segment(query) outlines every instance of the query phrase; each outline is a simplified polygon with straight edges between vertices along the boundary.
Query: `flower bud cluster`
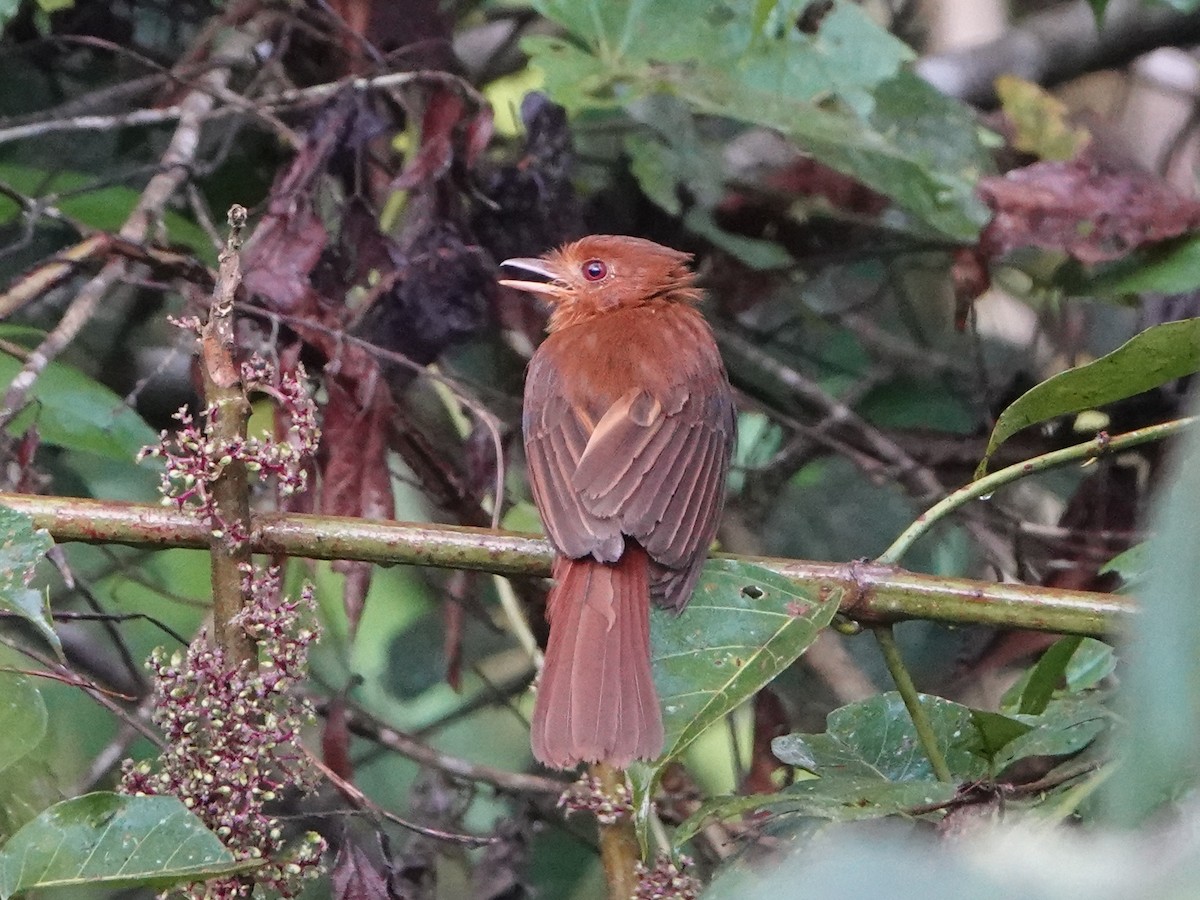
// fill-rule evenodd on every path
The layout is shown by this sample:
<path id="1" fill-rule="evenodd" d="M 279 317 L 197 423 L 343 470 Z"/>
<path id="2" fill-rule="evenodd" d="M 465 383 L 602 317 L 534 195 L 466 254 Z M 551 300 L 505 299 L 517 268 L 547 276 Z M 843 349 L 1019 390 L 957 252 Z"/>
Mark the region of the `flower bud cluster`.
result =
<path id="1" fill-rule="evenodd" d="M 247 389 L 271 396 L 276 401 L 282 420 L 288 423 L 287 436 L 281 440 L 270 437 L 238 437 L 231 440 L 220 439 L 214 435 L 214 424 L 223 412 L 218 406 L 209 406 L 203 413 L 203 424 L 198 424 L 186 406 L 173 415 L 180 427 L 174 432 L 162 431 L 157 444 L 143 448 L 138 458 L 156 457 L 163 459 L 165 464 L 160 486 L 164 504 L 196 511 L 216 535 L 225 537 L 233 547 L 248 539 L 240 525 L 222 521 L 211 492 L 211 485 L 235 461 L 243 463 L 248 473 L 262 481 L 273 480 L 279 491 L 284 496 L 303 491 L 307 485 L 307 462 L 315 455 L 320 437 L 316 408 L 306 386 L 306 373 L 300 364 L 292 373 L 280 373 L 270 364 L 257 356 L 242 365 L 242 377 Z"/>
<path id="2" fill-rule="evenodd" d="M 176 796 L 204 822 L 240 860 L 264 860 L 264 864 L 245 875 L 189 886 L 187 897 L 225 900 L 251 896 L 255 884 L 262 884 L 284 897 L 295 897 L 306 880 L 318 875 L 325 842 L 312 832 L 285 849 L 280 823 L 267 809 L 284 791 L 311 788 L 315 780 L 300 744 L 300 729 L 314 718 L 310 704 L 296 690 L 317 633 L 301 625 L 301 615 L 313 608 L 313 590 L 306 585 L 298 602 L 281 595 L 279 570 L 247 571 L 245 585 L 249 601 L 237 621 L 258 644 L 258 667 L 229 665 L 222 648 L 212 645 L 202 633 L 184 653 L 156 650 L 148 664 L 154 675 L 156 696 L 153 717 L 167 741 L 156 765 L 126 763 L 123 788 L 127 793 Z"/>
<path id="3" fill-rule="evenodd" d="M 683 871 L 694 863 L 688 856 L 680 856 L 677 861 L 665 854 L 659 854 L 653 867 L 649 867 L 639 861 L 636 865 L 638 885 L 632 900 L 697 900 L 700 896 L 702 885 L 699 879 Z"/>
<path id="4" fill-rule="evenodd" d="M 612 825 L 623 817 L 632 814 L 632 804 L 629 791 L 624 784 L 618 785 L 614 794 L 610 794 L 605 791 L 600 779 L 586 772 L 558 798 L 557 806 L 566 810 L 568 814 L 581 811 L 591 813 L 601 825 Z"/>

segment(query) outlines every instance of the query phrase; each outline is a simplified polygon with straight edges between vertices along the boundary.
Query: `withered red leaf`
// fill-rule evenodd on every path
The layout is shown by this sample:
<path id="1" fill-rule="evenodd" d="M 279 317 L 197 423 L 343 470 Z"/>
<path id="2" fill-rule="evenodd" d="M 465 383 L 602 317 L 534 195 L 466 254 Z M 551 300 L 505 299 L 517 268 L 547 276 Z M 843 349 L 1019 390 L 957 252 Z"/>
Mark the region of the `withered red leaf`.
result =
<path id="1" fill-rule="evenodd" d="M 393 188 L 405 190 L 436 181 L 448 172 L 457 153 L 468 167 L 488 143 L 492 132 L 492 118 L 490 110 L 485 108 L 472 110 L 461 94 L 453 89 L 437 86 L 427 92 L 421 120 L 420 145 L 406 168 L 393 182 Z"/>
<path id="2" fill-rule="evenodd" d="M 389 900 L 387 881 L 383 874 L 374 866 L 364 851 L 348 839 L 340 848 L 331 875 L 333 900 Z"/>
<path id="3" fill-rule="evenodd" d="M 387 459 L 387 442 L 390 420 L 396 415 L 391 396 L 379 376 L 369 380 L 374 387 L 363 400 L 360 396 L 363 380 L 356 376 L 353 383 L 346 383 L 341 373 L 325 380 L 329 398 L 325 407 L 322 427 L 320 509 L 327 514 L 373 519 L 394 519 L 394 501 Z M 369 564 L 350 561 L 340 561 L 334 564 L 336 570 L 346 575 L 343 600 L 351 630 L 355 629 L 361 615 L 373 570 Z"/>
<path id="4" fill-rule="evenodd" d="M 1064 252 L 1083 263 L 1092 264 L 1120 258 L 1136 247 L 1170 238 L 1195 229 L 1200 223 L 1200 202 L 1181 193 L 1168 182 L 1152 174 L 1132 169 L 1117 170 L 1098 164 L 1087 155 L 1068 162 L 1041 162 L 1012 171 L 1003 176 L 988 176 L 979 181 L 978 192 L 994 211 L 993 218 L 981 237 L 980 247 L 988 257 L 997 257 L 1022 246 Z"/>

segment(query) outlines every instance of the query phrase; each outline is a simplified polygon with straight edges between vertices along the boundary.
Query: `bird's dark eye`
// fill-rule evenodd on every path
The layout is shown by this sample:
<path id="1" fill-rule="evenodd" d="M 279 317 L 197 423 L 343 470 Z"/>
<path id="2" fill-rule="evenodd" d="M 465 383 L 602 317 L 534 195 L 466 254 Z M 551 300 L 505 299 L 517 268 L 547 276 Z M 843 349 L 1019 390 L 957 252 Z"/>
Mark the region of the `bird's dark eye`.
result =
<path id="1" fill-rule="evenodd" d="M 598 259 L 591 259 L 584 263 L 581 268 L 582 273 L 586 280 L 595 282 L 604 279 L 608 273 L 607 265 L 602 261 Z"/>

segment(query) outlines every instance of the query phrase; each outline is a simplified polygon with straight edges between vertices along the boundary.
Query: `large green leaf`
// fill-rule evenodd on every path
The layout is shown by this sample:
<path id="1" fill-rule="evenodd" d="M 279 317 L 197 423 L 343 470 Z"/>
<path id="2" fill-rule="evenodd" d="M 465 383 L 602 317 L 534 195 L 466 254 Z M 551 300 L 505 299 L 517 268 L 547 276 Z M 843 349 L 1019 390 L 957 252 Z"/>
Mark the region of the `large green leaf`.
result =
<path id="1" fill-rule="evenodd" d="M 111 793 L 92 793 L 56 804 L 20 829 L 0 850 L 0 900 L 31 889 L 88 884 L 109 887 L 144 885 L 159 888 L 231 874 L 252 867 L 235 861 L 231 852 L 177 798 L 156 796 L 127 796 Z"/>
<path id="2" fill-rule="evenodd" d="M 47 531 L 34 529 L 32 522 L 28 517 L 7 507 L 0 506 L 0 607 L 25 619 L 61 654 L 61 644 L 53 628 L 45 595 L 40 591 L 29 588 L 28 583 L 37 564 L 54 544 Z"/>
<path id="3" fill-rule="evenodd" d="M 935 780 L 932 768 L 922 749 L 907 709 L 898 692 L 888 692 L 836 710 L 828 716 L 826 732 L 819 734 L 794 734 L 776 738 L 771 745 L 779 760 L 821 775 L 828 772 L 859 775 L 894 782 Z M 971 749 L 974 732 L 970 708 L 932 695 L 922 695 L 921 702 L 927 713 L 939 747 L 956 779 L 967 781 L 985 777 L 987 765 Z"/>
<path id="4" fill-rule="evenodd" d="M 913 52 L 870 19 L 856 3 L 837 0 L 811 35 L 793 26 L 797 9 L 786 3 L 766 7 L 701 0 L 659 5 L 631 0 L 541 0 L 536 7 L 568 31 L 571 39 L 537 36 L 522 42 L 534 65 L 544 71 L 546 92 L 575 113 L 625 107 L 665 93 L 684 100 L 692 112 L 774 129 L 792 138 L 817 159 L 892 198 L 928 227 L 957 239 L 971 240 L 989 216 L 974 192 L 975 182 L 991 165 L 968 109 L 942 95 L 905 68 Z M 639 175 L 644 180 L 657 164 L 642 145 L 635 152 Z M 673 206 L 669 190 L 650 191 L 657 201 Z"/>
<path id="5" fill-rule="evenodd" d="M 640 836 L 645 844 L 650 811 L 650 799 L 656 779 L 668 762 L 688 748 L 705 730 L 741 705 L 792 663 L 802 654 L 836 613 L 843 592 L 835 591 L 818 598 L 777 574 L 751 564 L 728 560 L 709 560 L 688 608 L 679 616 L 656 610 L 650 619 L 654 676 L 661 703 L 665 735 L 664 754 L 652 764 L 636 764 L 628 770 L 634 787 L 635 817 Z"/>
<path id="6" fill-rule="evenodd" d="M 660 766 L 683 751 L 706 729 L 746 701 L 798 658 L 832 619 L 842 596 L 839 590 L 819 599 L 781 576 L 757 566 L 725 559 L 709 562 L 691 602 L 681 616 L 657 613 L 651 623 L 653 667 L 663 712 L 665 749 Z"/>
<path id="7" fill-rule="evenodd" d="M 55 167 L 44 169 L 10 163 L 0 164 L 0 180 L 23 194 L 40 198 L 52 198 L 59 210 L 99 231 L 118 232 L 140 198 L 140 191 L 130 187 L 107 184 L 96 186 L 102 179 L 88 173 L 68 171 Z M 212 242 L 200 226 L 175 211 L 167 210 L 163 217 L 168 237 L 174 243 L 185 245 L 202 259 L 211 263 L 217 261 Z M 21 212 L 19 206 L 8 197 L 0 197 L 0 224 L 17 219 Z"/>
<path id="8" fill-rule="evenodd" d="M 1091 363 L 1062 372 L 1037 385 L 1008 406 L 998 419 L 975 477 L 983 474 L 992 455 L 1003 442 L 1023 428 L 1062 415 L 1089 409 L 1136 395 L 1200 370 L 1200 317 L 1155 326 L 1140 333 L 1117 349 Z"/>
<path id="9" fill-rule="evenodd" d="M 48 718 L 45 704 L 39 691 L 27 675 L 0 671 L 0 772 L 3 772 L 30 753 L 40 743 L 46 732 Z"/>
<path id="10" fill-rule="evenodd" d="M 32 423 L 36 423 L 41 440 L 47 444 L 94 453 L 120 462 L 131 462 L 142 447 L 155 441 L 157 435 L 119 396 L 81 372 L 65 364 L 55 362 L 48 365 L 30 391 L 31 404 L 11 423 L 10 433 L 18 434 Z M 8 384 L 21 369 L 22 361 L 7 353 L 0 352 L 0 385 Z M 30 329 L 0 325 L 0 337 L 25 342 L 30 338 Z"/>
<path id="11" fill-rule="evenodd" d="M 1136 250 L 1121 259 L 1099 267 L 1089 275 L 1074 274 L 1065 284 L 1071 293 L 1081 295 L 1103 295 L 1121 297 L 1149 292 L 1180 293 L 1191 291 L 1200 286 L 1200 236 L 1192 234 Z"/>
<path id="12" fill-rule="evenodd" d="M 1200 584 L 1200 530 L 1196 526 L 1196 505 L 1200 492 L 1200 429 L 1193 425 L 1181 442 L 1174 470 L 1164 480 L 1150 524 L 1147 575 L 1139 591 L 1140 611 L 1133 624 L 1133 633 L 1122 650 L 1121 711 L 1127 722 L 1118 744 L 1120 766 L 1103 788 L 1107 817 L 1123 826 L 1140 823 L 1180 795 L 1193 794 L 1200 777 L 1195 755 L 1200 744 L 1200 618 L 1197 614 L 1197 591 Z"/>
<path id="13" fill-rule="evenodd" d="M 802 816 L 844 821 L 883 817 L 936 806 L 954 798 L 959 784 L 975 782 L 1001 773 L 1016 762 L 1033 756 L 1069 756 L 1091 744 L 1109 721 L 1100 696 L 1092 692 L 1053 699 L 1041 715 L 1008 715 L 981 711 L 931 695 L 920 698 L 930 720 L 937 743 L 955 779 L 947 784 L 936 780 L 900 694 L 892 691 L 834 711 L 829 716 L 824 734 L 793 734 L 774 739 L 771 747 L 777 758 L 817 776 L 798 781 L 775 794 L 749 797 L 721 797 L 708 801 L 680 827 L 675 837 L 677 845 L 686 842 L 710 817 L 728 817 L 756 810 L 787 817 Z"/>

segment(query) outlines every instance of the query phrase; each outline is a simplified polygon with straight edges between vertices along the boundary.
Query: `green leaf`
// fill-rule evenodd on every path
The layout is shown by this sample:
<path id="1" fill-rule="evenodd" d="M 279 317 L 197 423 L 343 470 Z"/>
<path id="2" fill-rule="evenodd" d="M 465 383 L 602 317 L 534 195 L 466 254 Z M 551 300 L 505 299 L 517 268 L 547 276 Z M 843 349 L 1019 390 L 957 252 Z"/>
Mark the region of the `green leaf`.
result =
<path id="1" fill-rule="evenodd" d="M 1008 438 L 1025 427 L 1062 415 L 1102 406 L 1152 389 L 1175 379 L 1200 371 L 1200 317 L 1155 326 L 1142 332 L 1114 351 L 1090 363 L 1055 375 L 1026 392 L 1001 413 L 994 428 L 985 453 L 975 473 L 976 478 L 983 476 L 993 452 Z"/>
<path id="2" fill-rule="evenodd" d="M 1176 467 L 1160 487 L 1148 530 L 1154 536 L 1149 543 L 1147 577 L 1139 593 L 1139 612 L 1133 623 L 1133 632 L 1122 648 L 1120 711 L 1126 721 L 1118 746 L 1120 764 L 1104 786 L 1103 805 L 1108 820 L 1121 825 L 1137 825 L 1178 796 L 1193 792 L 1200 775 L 1196 765 L 1196 749 L 1200 744 L 1200 620 L 1197 614 L 1197 588 L 1200 584 L 1200 530 L 1196 526 L 1196 498 L 1200 496 L 1200 429 L 1193 425 L 1179 442 Z"/>
<path id="3" fill-rule="evenodd" d="M 1072 294 L 1122 297 L 1150 292 L 1173 293 L 1184 293 L 1200 287 L 1200 235 L 1193 234 L 1134 251 L 1124 258 L 1099 267 L 1090 275 L 1068 283 L 1067 287 Z"/>
<path id="4" fill-rule="evenodd" d="M 782 762 L 800 767 L 819 775 L 831 772 L 873 777 L 891 782 L 936 781 L 933 771 L 921 748 L 911 719 L 900 695 L 892 691 L 840 708 L 829 715 L 825 734 L 794 734 L 776 738 L 772 743 L 773 752 Z M 967 782 L 987 775 L 986 765 L 969 749 L 974 732 L 968 707 L 935 696 L 921 695 L 921 702 L 929 717 L 937 743 L 956 779 Z"/>
<path id="5" fill-rule="evenodd" d="M 236 873 L 254 866 L 236 862 L 231 852 L 177 798 L 154 796 L 133 797 L 110 793 L 93 793 L 56 804 L 20 829 L 0 850 L 0 900 L 26 890 L 86 884 L 109 887 L 143 885 L 159 888 Z"/>
<path id="6" fill-rule="evenodd" d="M 995 767 L 997 759 L 1002 751 L 1019 738 L 1033 730 L 1033 726 L 1026 723 L 999 713 L 975 709 L 970 709 L 971 722 L 975 730 L 975 739 L 968 745 L 973 752 L 989 762 L 989 766 Z"/>
<path id="7" fill-rule="evenodd" d="M 810 817 L 845 822 L 880 818 L 947 803 L 958 793 L 955 785 L 936 781 L 890 782 L 877 777 L 833 772 L 824 776 L 798 781 L 773 794 L 719 797 L 708 800 L 675 830 L 672 841 L 678 850 L 710 820 L 725 820 L 752 812 L 766 813 L 776 817 Z"/>
<path id="8" fill-rule="evenodd" d="M 1108 0 L 1088 0 L 1090 6 L 1096 21 L 1097 28 L 1102 27 L 1108 3 Z"/>
<path id="9" fill-rule="evenodd" d="M 813 157 L 894 199 L 928 228 L 961 240 L 972 240 L 991 214 L 974 193 L 975 182 L 992 165 L 968 108 L 944 96 L 905 68 L 914 54 L 852 2 L 837 0 L 813 35 L 794 28 L 795 13 L 786 5 L 716 4 L 702 0 L 657 5 L 636 0 L 540 0 L 538 10 L 562 26 L 572 38 L 533 37 L 522 41 L 533 65 L 545 72 L 545 87 L 550 96 L 576 114 L 600 110 L 614 111 L 668 95 L 683 101 L 691 113 L 774 129 L 794 139 Z M 650 195 L 669 208 L 675 203 L 661 173 L 662 160 L 648 160 L 643 149 L 634 151 L 638 175 Z M 700 183 L 712 182 L 722 171 L 711 168 Z"/>
<path id="10" fill-rule="evenodd" d="M 703 731 L 742 704 L 798 658 L 832 619 L 842 598 L 839 590 L 820 599 L 779 575 L 753 565 L 729 560 L 710 560 L 693 597 L 683 615 L 655 613 L 650 626 L 655 679 L 663 709 L 665 752 L 656 765 L 660 767 L 683 752 Z"/>
<path id="11" fill-rule="evenodd" d="M 1030 676 L 1021 694 L 1017 712 L 1022 714 L 1035 715 L 1042 713 L 1047 707 L 1054 693 L 1064 681 L 1068 664 L 1084 638 L 1080 636 L 1069 636 L 1059 640 L 1046 651 L 1031 671 Z"/>
<path id="12" fill-rule="evenodd" d="M 61 656 L 61 644 L 54 629 L 44 592 L 27 587 L 36 566 L 54 544 L 47 531 L 34 529 L 30 518 L 7 507 L 0 506 L 0 608 L 20 616 L 32 625 Z"/>
<path id="13" fill-rule="evenodd" d="M 11 434 L 19 434 L 35 422 L 41 439 L 45 443 L 70 449 L 87 451 L 120 462 L 131 462 L 143 446 L 153 443 L 157 437 L 153 430 L 113 392 L 76 369 L 53 361 L 43 372 L 30 391 L 31 404 L 8 427 Z M 22 360 L 0 351 L 0 384 L 9 384 L 22 367 Z M 30 329 L 0 326 L 0 337 L 17 340 L 28 339 Z"/>
<path id="14" fill-rule="evenodd" d="M 635 820 L 640 838 L 645 845 L 650 812 L 650 799 L 656 779 L 668 762 L 686 750 L 705 730 L 741 705 L 791 664 L 805 651 L 832 619 L 843 596 L 840 589 L 818 598 L 777 574 L 750 564 L 729 560 L 709 560 L 687 610 L 679 616 L 655 609 L 651 617 L 651 641 L 654 675 L 662 709 L 665 738 L 663 755 L 652 764 L 635 764 L 628 770 L 634 789 Z"/>
<path id="15" fill-rule="evenodd" d="M 0 772 L 3 772 L 30 753 L 42 740 L 47 730 L 48 716 L 43 698 L 30 677 L 22 674 L 0 671 Z"/>

